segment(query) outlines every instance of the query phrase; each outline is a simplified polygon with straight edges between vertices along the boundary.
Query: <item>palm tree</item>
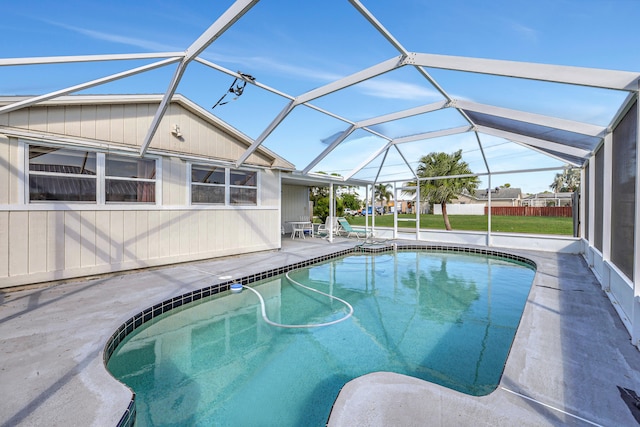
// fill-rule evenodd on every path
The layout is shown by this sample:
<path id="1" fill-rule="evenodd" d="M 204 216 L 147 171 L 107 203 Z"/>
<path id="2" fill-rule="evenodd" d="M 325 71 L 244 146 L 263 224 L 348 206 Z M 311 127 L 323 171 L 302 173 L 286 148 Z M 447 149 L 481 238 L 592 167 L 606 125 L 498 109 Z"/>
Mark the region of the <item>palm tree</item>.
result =
<path id="1" fill-rule="evenodd" d="M 468 163 L 461 160 L 462 156 L 462 150 L 459 150 L 452 154 L 448 154 L 443 152 L 433 152 L 420 158 L 417 173 L 418 178 L 441 177 L 452 176 L 452 178 L 447 178 L 421 181 L 421 199 L 432 203 L 441 205 L 446 230 L 452 230 L 447 213 L 446 205 L 465 191 L 473 195 L 479 184 L 479 180 L 477 176 L 465 176 L 473 173 L 470 169 Z M 416 186 L 416 180 L 407 184 L 409 186 Z M 409 190 L 405 192 L 412 194 L 416 192 Z"/>
<path id="2" fill-rule="evenodd" d="M 376 199 L 380 202 L 383 207 L 385 206 L 385 201 L 387 202 L 393 198 L 393 193 L 389 190 L 392 184 L 376 184 L 375 189 Z"/>
<path id="3" fill-rule="evenodd" d="M 553 182 L 549 187 L 557 193 L 562 192 L 573 192 L 577 190 L 580 186 L 580 169 L 575 168 L 571 169 L 566 169 L 561 173 L 556 174 Z"/>

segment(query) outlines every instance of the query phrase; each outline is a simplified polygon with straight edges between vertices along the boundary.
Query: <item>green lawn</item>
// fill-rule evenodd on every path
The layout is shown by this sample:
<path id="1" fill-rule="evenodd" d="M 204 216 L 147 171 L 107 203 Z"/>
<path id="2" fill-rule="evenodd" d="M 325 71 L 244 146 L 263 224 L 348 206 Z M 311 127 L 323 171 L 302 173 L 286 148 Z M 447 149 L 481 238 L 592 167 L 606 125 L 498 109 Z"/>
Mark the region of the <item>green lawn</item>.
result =
<path id="1" fill-rule="evenodd" d="M 557 217 L 534 217 L 512 216 L 492 216 L 492 232 L 508 232 L 532 234 L 550 234 L 573 235 L 573 218 Z M 475 215 L 449 215 L 450 222 L 453 230 L 482 231 L 487 231 L 487 216 Z M 445 230 L 444 223 L 442 216 L 429 214 L 420 216 L 420 229 L 430 229 Z M 393 227 L 393 215 L 382 215 L 375 218 L 376 226 L 387 227 Z M 364 226 L 366 217 L 359 216 L 357 217 L 348 217 L 350 224 Z M 415 228 L 415 221 L 398 221 L 398 227 Z M 398 219 L 409 218 L 415 219 L 414 215 L 398 215 Z"/>

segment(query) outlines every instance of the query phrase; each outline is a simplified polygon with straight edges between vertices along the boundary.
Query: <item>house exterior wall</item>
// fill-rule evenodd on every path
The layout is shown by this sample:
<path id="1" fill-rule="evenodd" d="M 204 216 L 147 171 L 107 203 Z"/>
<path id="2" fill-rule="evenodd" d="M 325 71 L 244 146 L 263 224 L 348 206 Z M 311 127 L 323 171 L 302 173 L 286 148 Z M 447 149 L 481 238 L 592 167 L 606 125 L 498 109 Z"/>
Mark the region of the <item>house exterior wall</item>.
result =
<path id="1" fill-rule="evenodd" d="M 491 204 L 492 206 L 497 207 L 508 207 L 519 206 L 520 204 L 518 200 L 514 199 L 510 199 L 506 200 L 502 199 L 493 199 L 492 197 Z"/>
<path id="2" fill-rule="evenodd" d="M 290 233 L 292 229 L 291 225 L 286 222 L 290 221 L 299 221 L 303 218 L 310 220 L 311 216 L 309 198 L 309 188 L 304 186 L 292 185 L 282 185 L 282 225 L 285 229 L 285 233 Z"/>
<path id="3" fill-rule="evenodd" d="M 35 106 L 0 115 L 0 125 L 32 131 L 95 140 L 118 146 L 138 148 L 145 137 L 160 102 L 152 101 L 145 103 L 125 103 L 85 105 L 53 105 Z M 150 147 L 167 153 L 188 154 L 223 160 L 236 159 L 249 147 L 229 133 L 217 127 L 179 103 L 171 103 L 155 134 Z M 258 152 L 253 154 L 247 159 L 247 163 L 262 166 L 271 166 L 273 161 Z M 176 137 L 170 132 L 176 124 L 180 128 L 181 137 Z"/>
<path id="4" fill-rule="evenodd" d="M 44 141 L 2 136 L 2 124 L 0 124 L 0 288 L 79 277 L 257 251 L 280 248 L 280 171 L 271 169 L 255 169 L 258 173 L 258 193 L 256 205 L 191 205 L 189 166 L 192 160 L 174 155 L 171 149 L 182 150 L 176 146 L 170 146 L 166 154 L 154 153 L 159 162 L 156 204 L 129 203 L 109 204 L 73 202 L 48 202 L 28 203 L 27 158 L 29 143 L 40 144 Z M 134 138 L 139 142 L 151 108 L 128 106 L 113 107 L 31 108 L 24 112 L 11 113 L 8 122 L 6 115 L 0 115 L 11 128 L 60 134 L 66 133 L 85 138 L 112 138 L 117 141 L 103 141 L 103 150 Z M 173 119 L 180 122 L 186 144 L 191 152 L 232 158 L 243 144 L 216 132 L 211 125 L 192 116 L 186 109 L 172 109 Z M 185 136 L 197 129 L 196 142 Z M 256 158 L 265 164 L 270 160 L 260 153 Z M 164 145 L 154 139 L 152 148 Z"/>
<path id="5" fill-rule="evenodd" d="M 538 193 L 538 194 L 522 199 L 522 206 L 542 207 L 551 206 L 572 206 L 572 197 L 573 193 Z"/>
<path id="6" fill-rule="evenodd" d="M 275 249 L 280 247 L 280 236 L 278 232 L 279 214 L 277 209 L 243 211 L 241 216 L 237 211 L 209 210 L 170 209 L 166 210 L 122 210 L 100 211 L 92 210 L 0 211 L 0 288 L 14 286 L 183 262 L 256 251 Z"/>
<path id="7" fill-rule="evenodd" d="M 447 204 L 447 215 L 485 215 L 485 204 L 473 203 L 475 204 Z M 439 204 L 434 204 L 433 215 L 442 215 L 442 206 Z"/>

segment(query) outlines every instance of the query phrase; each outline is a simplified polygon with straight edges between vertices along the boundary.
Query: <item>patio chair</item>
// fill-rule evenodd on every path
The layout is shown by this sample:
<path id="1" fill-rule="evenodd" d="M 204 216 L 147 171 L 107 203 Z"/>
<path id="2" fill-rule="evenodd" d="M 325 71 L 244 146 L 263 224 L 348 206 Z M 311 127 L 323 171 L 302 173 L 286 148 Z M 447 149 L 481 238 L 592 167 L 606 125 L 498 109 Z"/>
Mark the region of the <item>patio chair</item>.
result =
<path id="1" fill-rule="evenodd" d="M 314 237 L 314 231 L 313 224 L 314 223 L 310 222 L 308 223 L 307 223 L 302 226 L 303 232 L 303 233 L 312 236 L 310 237 Z"/>
<path id="2" fill-rule="evenodd" d="M 347 237 L 351 237 L 354 236 L 358 238 L 358 239 L 362 238 L 366 238 L 372 236 L 372 232 L 365 229 L 354 228 L 349 224 L 345 218 L 338 218 L 338 222 L 341 228 L 340 234 L 346 233 Z"/>
<path id="3" fill-rule="evenodd" d="M 313 236 L 320 237 L 328 237 L 330 232 L 331 227 L 330 221 L 330 217 L 327 217 L 324 224 L 319 225 L 316 232 Z M 333 235 L 336 236 L 338 235 L 340 227 L 336 217 L 334 217 L 333 226 Z"/>

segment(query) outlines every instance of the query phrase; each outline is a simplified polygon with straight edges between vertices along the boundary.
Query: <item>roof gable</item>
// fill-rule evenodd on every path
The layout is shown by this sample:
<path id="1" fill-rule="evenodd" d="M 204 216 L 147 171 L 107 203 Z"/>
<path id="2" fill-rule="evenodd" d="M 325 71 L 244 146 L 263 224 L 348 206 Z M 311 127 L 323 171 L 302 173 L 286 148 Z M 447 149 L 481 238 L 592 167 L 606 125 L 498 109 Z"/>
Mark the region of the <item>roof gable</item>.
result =
<path id="1" fill-rule="evenodd" d="M 3 131 L 10 135 L 29 138 L 31 134 L 41 140 L 47 140 L 47 135 L 52 138 L 71 137 L 79 144 L 104 143 L 125 149 L 138 150 L 147 132 L 148 126 L 161 100 L 161 95 L 86 95 L 64 97 L 7 113 L 0 125 L 9 126 Z M 150 145 L 151 152 L 172 153 L 232 163 L 251 145 L 252 139 L 180 95 L 175 95 L 160 123 L 159 128 Z M 293 170 L 295 166 L 263 146 L 246 161 L 250 165 Z M 20 97 L 2 97 L 0 105 L 19 101 Z"/>

